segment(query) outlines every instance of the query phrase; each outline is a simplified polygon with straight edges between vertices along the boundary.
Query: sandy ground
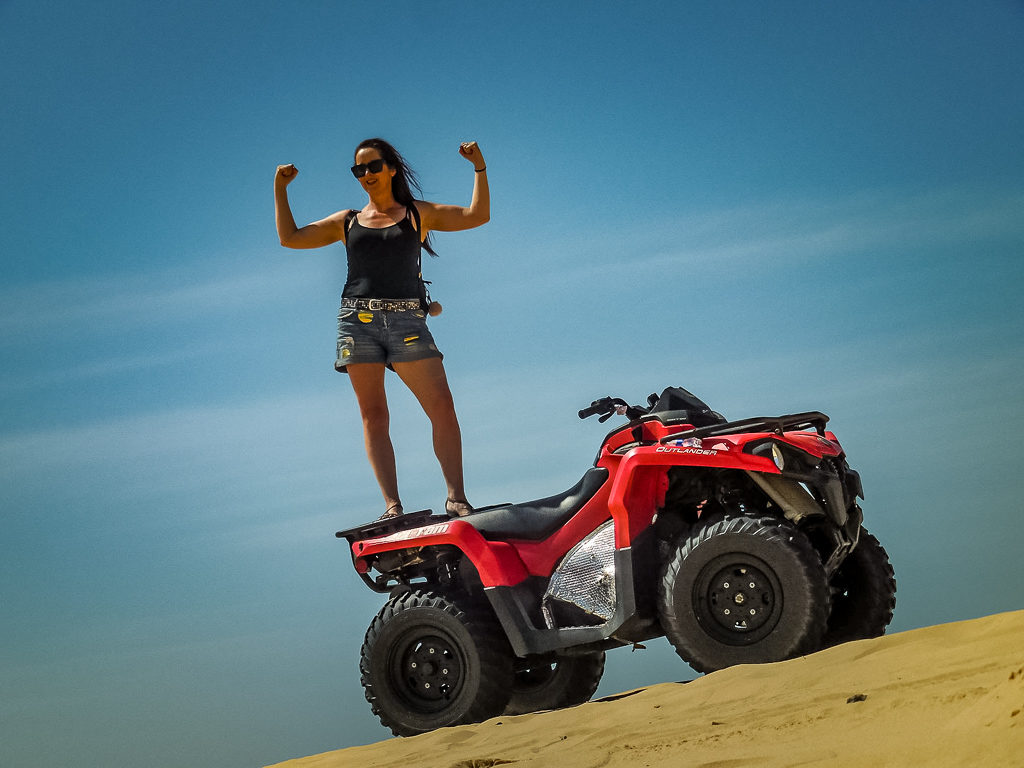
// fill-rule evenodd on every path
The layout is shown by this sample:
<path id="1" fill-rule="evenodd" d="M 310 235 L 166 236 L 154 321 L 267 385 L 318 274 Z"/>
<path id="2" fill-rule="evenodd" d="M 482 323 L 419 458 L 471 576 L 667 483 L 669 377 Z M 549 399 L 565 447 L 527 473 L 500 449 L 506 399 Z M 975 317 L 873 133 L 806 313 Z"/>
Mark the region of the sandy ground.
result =
<path id="1" fill-rule="evenodd" d="M 805 657 L 775 664 L 733 667 L 686 683 L 667 683 L 610 697 L 566 710 L 492 719 L 482 724 L 442 729 L 431 733 L 336 751 L 278 764 L 278 768 L 392 768 L 487 768 L 504 764 L 520 768 L 594 768 L 606 766 L 701 768 L 821 766 L 895 767 L 932 766 L 1024 766 L 1024 610 L 968 621 L 930 627 L 848 644 Z"/>

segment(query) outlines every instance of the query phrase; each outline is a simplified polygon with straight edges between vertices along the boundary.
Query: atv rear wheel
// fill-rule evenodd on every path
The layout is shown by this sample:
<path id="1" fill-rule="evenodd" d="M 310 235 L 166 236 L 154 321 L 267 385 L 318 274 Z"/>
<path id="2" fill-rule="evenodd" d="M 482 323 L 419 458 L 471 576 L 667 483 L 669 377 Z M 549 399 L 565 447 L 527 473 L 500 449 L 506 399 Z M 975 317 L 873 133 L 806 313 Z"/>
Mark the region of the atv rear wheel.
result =
<path id="1" fill-rule="evenodd" d="M 857 546 L 845 559 L 832 577 L 832 609 L 822 646 L 827 647 L 854 640 L 881 636 L 893 618 L 896 588 L 894 573 L 886 552 L 876 538 L 861 527 Z"/>
<path id="2" fill-rule="evenodd" d="M 708 672 L 742 663 L 761 663 L 777 661 L 816 650 L 825 631 L 829 610 L 829 592 L 821 560 L 807 538 L 788 522 L 770 517 L 714 517 L 700 525 L 677 545 L 664 567 L 659 592 L 659 609 L 662 626 L 678 654 L 698 672 Z"/>
<path id="3" fill-rule="evenodd" d="M 441 727 L 476 722 L 501 714 L 511 695 L 513 679 L 513 656 L 506 639 L 488 609 L 474 604 L 460 604 L 448 596 L 428 591 L 412 591 L 389 601 L 376 616 L 367 631 L 361 651 L 360 669 L 365 695 L 374 713 L 397 736 L 415 735 Z"/>
<path id="4" fill-rule="evenodd" d="M 516 671 L 512 691 L 512 697 L 503 713 L 513 715 L 575 706 L 590 700 L 598 686 L 605 667 L 605 653 L 601 651 L 591 654 L 570 656 L 557 653 L 554 657 L 531 662 L 529 667 Z"/>

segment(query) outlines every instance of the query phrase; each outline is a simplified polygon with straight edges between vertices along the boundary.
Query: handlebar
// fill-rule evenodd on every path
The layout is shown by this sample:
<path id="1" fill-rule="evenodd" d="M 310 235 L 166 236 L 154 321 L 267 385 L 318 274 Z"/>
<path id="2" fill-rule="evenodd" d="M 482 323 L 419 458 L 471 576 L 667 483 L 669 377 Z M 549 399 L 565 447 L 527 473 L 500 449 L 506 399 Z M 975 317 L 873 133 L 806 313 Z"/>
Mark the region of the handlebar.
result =
<path id="1" fill-rule="evenodd" d="M 597 414 L 606 412 L 614 407 L 613 398 L 609 397 L 605 397 L 598 400 L 593 401 L 589 407 L 579 410 L 578 415 L 581 420 Z"/>
<path id="2" fill-rule="evenodd" d="M 630 419 L 634 419 L 649 412 L 638 406 L 631 406 L 625 401 L 620 398 L 613 398 L 609 396 L 593 401 L 589 407 L 579 410 L 578 415 L 581 420 L 600 413 L 599 421 L 603 423 L 616 413 L 626 416 Z"/>

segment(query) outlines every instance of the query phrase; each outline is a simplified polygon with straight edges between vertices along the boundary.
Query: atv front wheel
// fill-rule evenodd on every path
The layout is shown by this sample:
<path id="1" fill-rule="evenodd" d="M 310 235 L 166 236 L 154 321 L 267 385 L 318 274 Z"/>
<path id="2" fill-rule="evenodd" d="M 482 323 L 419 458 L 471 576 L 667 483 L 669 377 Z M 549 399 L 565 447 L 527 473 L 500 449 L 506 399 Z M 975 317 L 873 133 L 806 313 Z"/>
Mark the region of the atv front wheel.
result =
<path id="1" fill-rule="evenodd" d="M 698 672 L 708 672 L 743 663 L 766 663 L 788 658 L 817 649 L 825 630 L 831 601 L 821 560 L 807 538 L 788 522 L 770 517 L 713 517 L 699 526 L 678 544 L 664 568 L 659 591 L 659 609 L 662 626 L 679 656 Z"/>
<path id="2" fill-rule="evenodd" d="M 412 591 L 389 601 L 376 616 L 367 631 L 361 651 L 360 669 L 365 695 L 374 713 L 397 736 L 414 735 L 447 726 L 478 722 L 502 713 L 511 696 L 513 679 L 513 655 L 495 620 L 486 608 L 471 604 L 461 605 L 448 596 L 428 591 Z"/>
<path id="3" fill-rule="evenodd" d="M 605 653 L 600 651 L 592 654 L 570 656 L 557 653 L 554 657 L 529 661 L 530 666 L 516 671 L 512 691 L 512 697 L 503 714 L 512 715 L 571 707 L 589 701 L 598 687 L 605 665 Z"/>
<path id="4" fill-rule="evenodd" d="M 893 618 L 896 588 L 894 573 L 886 552 L 876 538 L 861 527 L 857 546 L 846 558 L 834 574 L 832 580 L 832 609 L 822 646 L 827 647 L 854 640 L 881 636 Z"/>

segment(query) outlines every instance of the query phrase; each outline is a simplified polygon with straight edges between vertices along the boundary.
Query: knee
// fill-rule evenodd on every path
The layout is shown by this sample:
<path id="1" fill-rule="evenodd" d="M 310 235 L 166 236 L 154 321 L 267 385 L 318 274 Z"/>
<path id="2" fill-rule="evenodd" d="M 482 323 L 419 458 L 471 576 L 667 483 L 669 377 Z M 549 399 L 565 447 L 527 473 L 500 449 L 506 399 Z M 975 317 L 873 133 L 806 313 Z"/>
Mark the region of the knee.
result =
<path id="1" fill-rule="evenodd" d="M 429 401 L 424 403 L 424 409 L 428 416 L 433 421 L 440 421 L 456 420 L 454 401 L 449 389 L 445 388 L 444 390 L 434 394 Z"/>
<path id="2" fill-rule="evenodd" d="M 383 404 L 363 406 L 360 410 L 365 431 L 375 432 L 389 429 L 389 412 L 387 406 Z"/>

